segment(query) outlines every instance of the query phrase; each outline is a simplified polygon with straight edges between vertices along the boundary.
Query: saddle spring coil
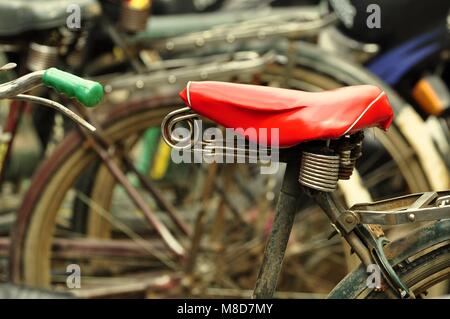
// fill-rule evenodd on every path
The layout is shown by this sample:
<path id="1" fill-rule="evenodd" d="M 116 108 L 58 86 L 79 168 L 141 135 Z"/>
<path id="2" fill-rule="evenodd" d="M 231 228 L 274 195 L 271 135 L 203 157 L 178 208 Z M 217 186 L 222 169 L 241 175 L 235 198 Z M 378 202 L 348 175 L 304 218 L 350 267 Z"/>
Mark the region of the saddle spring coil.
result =
<path id="1" fill-rule="evenodd" d="M 190 151 L 195 152 L 199 152 L 206 158 L 213 160 L 217 157 L 230 158 L 238 163 L 242 163 L 244 159 L 252 160 L 251 163 L 255 163 L 259 160 L 267 160 L 278 154 L 278 149 L 274 149 L 263 147 L 252 148 L 250 143 L 242 145 L 235 145 L 233 140 L 233 145 L 228 146 L 229 140 L 223 139 L 207 139 L 202 136 L 202 129 L 200 124 L 198 123 L 199 117 L 190 107 L 186 107 L 170 112 L 163 120 L 161 126 L 162 132 L 162 136 L 166 143 L 173 149 Z M 177 126 L 182 126 L 189 131 L 189 134 L 184 136 L 177 136 Z"/>
<path id="2" fill-rule="evenodd" d="M 166 143 L 171 147 L 177 149 L 189 148 L 193 146 L 199 139 L 199 133 L 198 125 L 195 119 L 198 119 L 198 115 L 192 111 L 189 107 L 186 107 L 173 111 L 166 115 L 161 124 L 162 136 Z M 189 136 L 180 137 L 175 134 L 175 131 L 177 124 L 185 124 L 190 132 Z"/>
<path id="3" fill-rule="evenodd" d="M 339 179 L 346 180 L 350 179 L 351 176 L 357 160 L 362 154 L 361 151 L 362 147 L 362 143 L 360 142 L 359 142 L 351 149 L 342 150 L 340 153 L 340 164 Z"/>
<path id="4" fill-rule="evenodd" d="M 339 177 L 340 165 L 340 155 L 331 155 L 319 154 L 308 152 L 303 152 L 299 180 L 302 185 L 321 191 L 328 192 L 333 192 L 336 188 Z"/>
<path id="5" fill-rule="evenodd" d="M 339 179 L 348 180 L 352 174 L 357 160 L 362 154 L 362 140 L 363 136 L 361 132 L 360 134 L 344 138 L 339 141 L 339 145 L 334 150 L 330 148 L 331 154 L 321 154 L 313 152 L 303 152 L 299 180 L 302 185 L 321 191 L 328 192 L 334 191 L 337 187 L 337 183 Z"/>
<path id="6" fill-rule="evenodd" d="M 344 150 L 340 152 L 340 162 L 339 175 L 339 179 L 349 179 L 353 171 L 354 164 L 356 160 L 351 155 L 352 151 L 350 149 L 348 150 Z"/>

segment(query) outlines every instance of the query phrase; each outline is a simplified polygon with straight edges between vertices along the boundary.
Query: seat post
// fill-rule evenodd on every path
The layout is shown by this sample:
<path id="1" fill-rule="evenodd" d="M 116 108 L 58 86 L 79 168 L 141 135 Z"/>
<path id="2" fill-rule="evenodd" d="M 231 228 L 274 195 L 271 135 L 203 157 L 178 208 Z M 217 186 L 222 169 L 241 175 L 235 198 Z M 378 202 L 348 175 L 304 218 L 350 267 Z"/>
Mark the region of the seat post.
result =
<path id="1" fill-rule="evenodd" d="M 263 299 L 272 298 L 276 288 L 280 271 L 296 213 L 303 193 L 302 188 L 298 182 L 300 167 L 300 155 L 298 152 L 297 156 L 291 156 L 287 164 L 279 197 L 277 204 L 275 217 L 270 234 L 265 247 L 264 255 L 253 294 L 253 298 Z"/>

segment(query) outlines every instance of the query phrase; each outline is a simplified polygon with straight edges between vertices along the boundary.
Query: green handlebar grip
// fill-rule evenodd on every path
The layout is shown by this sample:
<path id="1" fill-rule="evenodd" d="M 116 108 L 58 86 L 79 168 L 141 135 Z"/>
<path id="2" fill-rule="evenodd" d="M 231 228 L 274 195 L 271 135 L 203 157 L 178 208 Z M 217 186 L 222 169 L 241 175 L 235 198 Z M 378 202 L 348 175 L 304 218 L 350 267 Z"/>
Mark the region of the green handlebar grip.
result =
<path id="1" fill-rule="evenodd" d="M 103 96 L 104 92 L 102 85 L 100 83 L 84 79 L 74 75 L 55 68 L 50 68 L 45 71 L 42 78 L 44 84 L 57 90 L 58 92 L 66 94 L 69 98 L 75 98 L 84 105 L 88 107 L 94 106 L 100 102 Z"/>

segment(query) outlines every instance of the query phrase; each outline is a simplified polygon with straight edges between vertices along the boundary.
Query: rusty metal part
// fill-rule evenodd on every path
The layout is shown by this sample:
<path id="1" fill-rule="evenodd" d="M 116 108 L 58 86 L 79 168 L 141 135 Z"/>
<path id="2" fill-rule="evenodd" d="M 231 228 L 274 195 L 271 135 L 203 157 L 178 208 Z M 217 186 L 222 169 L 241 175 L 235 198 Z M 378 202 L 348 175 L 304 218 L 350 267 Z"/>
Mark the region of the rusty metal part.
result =
<path id="1" fill-rule="evenodd" d="M 342 229 L 347 233 L 349 233 L 360 223 L 358 215 L 349 210 L 340 215 L 337 220 Z"/>
<path id="2" fill-rule="evenodd" d="M 351 207 L 350 211 L 357 215 L 361 224 L 396 225 L 424 221 L 433 221 L 450 218 L 450 204 L 442 204 L 448 201 L 444 199 L 449 196 L 450 191 L 444 192 L 428 192 L 409 195 L 380 201 L 368 204 L 357 204 Z"/>
<path id="3" fill-rule="evenodd" d="M 380 225 L 374 224 L 368 224 L 367 226 L 374 235 L 377 238 L 384 237 L 385 235 L 383 229 Z"/>
<path id="4" fill-rule="evenodd" d="M 414 293 L 407 286 L 396 272 L 385 254 L 384 249 L 385 244 L 389 242 L 385 237 L 376 238 L 370 231 L 368 228 L 363 226 L 358 228 L 362 239 L 370 252 L 373 259 L 378 266 L 379 266 L 388 285 L 391 287 L 398 297 L 403 298 L 410 298 L 414 299 L 415 297 Z"/>
<path id="5" fill-rule="evenodd" d="M 363 132 L 359 132 L 350 136 L 344 136 L 339 142 L 338 151 L 340 158 L 339 179 L 344 180 L 348 180 L 351 176 L 355 167 L 356 162 L 358 158 L 362 155 L 362 146 Z"/>
<path id="6" fill-rule="evenodd" d="M 325 148 L 321 149 L 313 149 L 311 150 L 307 147 L 302 153 L 302 161 L 299 180 L 302 185 L 319 191 L 328 192 L 333 192 L 337 187 L 337 183 L 339 179 L 348 180 L 352 174 L 355 166 L 356 161 L 361 155 L 361 148 L 363 136 L 363 132 L 359 132 L 351 135 L 346 135 L 337 140 L 328 140 Z"/>
<path id="7" fill-rule="evenodd" d="M 365 244 L 357 234 L 356 229 L 351 232 L 347 233 L 340 223 L 340 216 L 346 211 L 333 196 L 331 193 L 322 192 L 318 191 L 311 190 L 307 191 L 314 200 L 322 209 L 328 217 L 333 224 L 337 227 L 345 239 L 353 250 L 359 257 L 363 264 L 368 265 L 373 262 L 370 254 Z"/>
<path id="8" fill-rule="evenodd" d="M 392 265 L 396 267 L 410 259 L 414 260 L 416 255 L 420 255 L 431 248 L 450 239 L 450 220 L 441 220 L 441 221 L 415 229 L 415 230 L 399 240 L 387 244 L 384 248 L 385 254 Z M 329 295 L 328 298 L 339 299 L 359 298 L 369 293 L 371 289 L 367 287 L 366 282 L 367 274 L 366 267 L 359 267 L 337 285 Z"/>
<path id="9" fill-rule="evenodd" d="M 289 238 L 294 221 L 295 214 L 302 198 L 302 190 L 296 179 L 299 173 L 300 165 L 298 157 L 294 157 L 292 161 L 287 163 L 286 171 L 277 205 L 275 218 L 272 227 L 265 249 L 262 263 L 256 283 L 253 298 L 272 298 L 277 285 L 278 279 L 281 269 L 282 263 Z"/>
<path id="10" fill-rule="evenodd" d="M 312 192 L 312 196 L 327 214 L 330 219 L 342 230 L 348 232 L 343 235 L 344 239 L 348 242 L 357 255 L 366 266 L 374 262 L 381 267 L 384 277 L 389 284 L 397 293 L 401 298 L 414 297 L 414 295 L 402 281 L 396 273 L 384 253 L 383 246 L 386 238 L 376 238 L 367 227 L 358 223 L 358 217 L 353 213 L 344 210 L 337 201 L 333 199 L 331 194 L 322 192 Z"/>
<path id="11" fill-rule="evenodd" d="M 341 150 L 339 154 L 340 160 L 339 175 L 339 179 L 345 180 L 349 179 L 353 171 L 355 163 L 356 160 L 353 159 L 351 155 L 352 149 L 347 149 L 349 150 Z"/>
<path id="12" fill-rule="evenodd" d="M 135 32 L 147 30 L 146 29 L 150 14 L 150 7 L 149 5 L 139 9 L 131 7 L 124 1 L 121 7 L 119 21 L 119 25 L 125 30 L 131 32 Z"/>
<path id="13" fill-rule="evenodd" d="M 130 182 L 113 157 L 101 144 L 105 146 L 109 145 L 106 139 L 102 139 L 102 133 L 97 134 L 95 139 L 82 130 L 80 130 L 95 152 L 99 155 L 103 162 L 114 177 L 123 187 L 134 203 L 143 213 L 148 222 L 149 222 L 161 237 L 169 249 L 177 255 L 181 257 L 185 254 L 185 249 L 173 235 L 170 231 L 150 209 L 144 199 L 136 189 Z M 87 111 L 76 103 L 77 108 L 82 115 L 91 120 L 92 120 Z"/>
<path id="14" fill-rule="evenodd" d="M 316 201 L 328 214 L 331 219 L 335 218 L 339 227 L 347 233 L 344 238 L 357 234 L 363 245 L 362 252 L 369 252 L 372 260 L 381 267 L 384 277 L 389 285 L 397 294 L 400 298 L 415 298 L 414 295 L 397 274 L 385 254 L 383 247 L 386 240 L 383 236 L 378 236 L 372 232 L 370 228 L 360 224 L 374 223 L 372 219 L 380 220 L 394 224 L 404 222 L 412 222 L 418 220 L 433 220 L 450 217 L 450 206 L 440 206 L 436 207 L 436 199 L 448 196 L 448 192 L 443 192 L 439 194 L 435 192 L 425 192 L 427 193 L 404 196 L 397 199 L 381 201 L 375 204 L 362 204 L 353 206 L 351 209 L 339 214 L 339 208 L 336 212 L 325 205 L 326 199 L 319 193 L 315 196 Z M 362 206 L 365 207 L 375 206 L 379 209 L 378 212 L 354 210 L 354 207 Z M 377 219 L 373 216 L 374 213 L 378 213 Z M 393 206 L 400 210 L 392 210 Z M 356 247 L 349 241 L 353 249 Z M 391 210 L 386 211 L 389 206 Z"/>

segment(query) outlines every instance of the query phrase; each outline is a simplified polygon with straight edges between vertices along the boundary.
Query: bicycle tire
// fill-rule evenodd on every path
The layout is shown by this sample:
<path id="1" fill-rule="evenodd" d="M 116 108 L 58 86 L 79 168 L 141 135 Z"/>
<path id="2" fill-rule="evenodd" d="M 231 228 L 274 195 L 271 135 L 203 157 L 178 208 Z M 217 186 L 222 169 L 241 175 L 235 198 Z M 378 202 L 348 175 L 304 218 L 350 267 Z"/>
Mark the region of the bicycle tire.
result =
<path id="1" fill-rule="evenodd" d="M 407 236 L 391 243 L 387 244 L 384 248 L 386 255 L 401 279 L 412 291 L 416 296 L 423 293 L 429 288 L 449 278 L 450 274 L 450 243 L 448 242 L 450 238 L 450 220 L 443 220 L 418 229 Z M 360 266 L 344 278 L 333 290 L 327 297 L 333 299 L 358 299 L 389 298 L 399 298 L 389 287 L 383 291 L 376 291 L 367 287 L 366 281 L 368 276 L 365 267 Z"/>
<path id="2" fill-rule="evenodd" d="M 92 198 L 94 202 L 100 205 L 107 210 L 111 207 L 112 194 L 115 186 L 114 179 L 106 168 L 101 166 L 94 176 L 93 181 L 89 188 L 90 190 L 90 198 Z M 90 212 L 88 212 L 87 234 L 89 237 L 102 238 L 106 239 L 110 237 L 110 225 L 102 220 L 102 217 L 97 214 Z M 397 154 L 400 150 L 406 147 L 399 147 L 404 144 L 406 145 L 405 141 L 398 137 L 399 133 L 396 133 L 396 131 L 392 130 L 388 139 L 391 143 L 396 145 Z M 413 158 L 406 167 L 414 168 L 419 165 Z M 416 191 L 421 188 L 412 182 L 407 185 L 409 185 L 411 189 Z M 406 162 L 406 160 L 396 160 L 399 162 Z M 403 143 L 399 146 L 399 140 Z M 392 141 L 397 141 L 393 143 Z"/>
<path id="3" fill-rule="evenodd" d="M 85 144 L 82 135 L 77 131 L 72 131 L 55 150 L 53 154 L 40 165 L 34 176 L 29 190 L 26 194 L 18 212 L 11 238 L 10 271 L 11 280 L 16 283 L 25 283 L 30 286 L 47 287 L 50 283 L 50 271 L 51 241 L 55 228 L 55 220 L 57 212 L 69 188 L 86 167 L 96 159 L 93 149 Z M 162 119 L 177 103 L 177 95 L 173 91 L 172 93 L 143 101 L 123 105 L 114 110 L 108 117 L 104 125 L 104 130 L 112 140 L 119 140 L 123 138 L 125 133 L 142 131 L 153 125 L 159 125 Z"/>
<path id="4" fill-rule="evenodd" d="M 416 157 L 408 155 L 412 154 L 408 143 L 404 138 L 395 123 L 386 135 L 382 134 L 378 137 L 382 139 L 382 144 L 395 159 L 394 159 L 400 169 L 402 176 L 406 181 L 408 187 L 407 192 L 417 192 L 427 190 L 429 186 L 426 175 L 422 171 L 420 164 Z M 93 179 L 90 189 L 90 198 L 96 203 L 107 209 L 111 207 L 112 194 L 114 187 L 114 179 L 105 167 L 101 167 Z M 107 222 L 99 216 L 91 211 L 89 211 L 84 215 L 88 216 L 87 231 L 87 235 L 98 238 L 110 238 L 110 228 Z M 308 84 L 320 86 L 323 89 L 332 89 L 335 87 L 342 86 L 343 82 L 337 82 L 334 78 L 327 77 L 323 74 L 316 73 L 312 81 L 311 79 L 296 77 L 297 80 L 308 81 Z M 346 199 L 357 201 L 357 199 L 352 198 L 352 194 L 348 194 L 341 191 Z"/>
<path id="5" fill-rule="evenodd" d="M 36 234 L 33 235 L 27 234 L 27 229 L 37 229 L 41 227 L 29 225 L 35 224 L 39 225 L 40 223 L 32 222 L 33 211 L 35 207 L 41 211 L 45 210 L 49 211 L 49 208 L 37 208 L 43 200 L 41 194 L 47 194 L 45 190 L 50 188 L 50 186 L 41 184 L 41 187 L 38 187 L 33 183 L 34 192 L 40 195 L 27 195 L 24 202 L 24 204 L 19 213 L 18 222 L 18 233 L 13 241 L 13 252 L 11 258 L 11 271 L 13 280 L 23 281 L 32 285 L 44 286 L 48 284 L 49 278 L 44 276 L 42 280 L 37 273 L 40 271 L 48 272 L 48 265 L 45 267 L 36 267 L 36 257 L 32 256 L 40 249 L 35 249 L 36 241 L 29 239 L 30 236 L 36 238 Z M 43 169 L 38 172 L 42 176 L 48 176 L 46 180 L 54 180 L 53 176 L 64 176 L 61 172 L 61 167 L 53 163 L 60 163 L 62 166 L 62 156 L 67 160 L 71 157 L 64 153 L 67 156 L 59 155 L 59 160 L 55 154 L 56 159 L 52 157 L 48 160 L 54 164 L 46 164 L 47 170 L 55 170 L 54 172 L 45 174 L 41 172 Z M 73 143 L 77 140 L 71 140 L 68 137 L 66 143 Z M 46 245 L 48 253 L 49 249 L 48 238 Z M 41 254 L 41 256 L 48 257 L 50 254 Z M 35 268 L 33 271 L 22 268 Z M 417 164 L 419 168 L 418 171 L 420 175 L 420 163 Z M 172 97 L 174 101 L 178 101 L 176 97 Z M 403 165 L 409 167 L 414 167 L 414 165 Z M 422 174 L 422 178 L 426 180 L 426 176 Z M 27 204 L 26 201 L 35 203 L 33 204 Z M 114 122 L 114 115 L 110 121 Z M 127 105 L 124 109 L 129 108 Z M 75 150 L 72 146 L 70 149 Z M 27 253 L 23 253 L 24 249 Z M 171 104 L 176 106 L 176 103 Z M 26 261 L 31 259 L 31 262 Z M 59 150 L 60 153 L 64 151 Z M 45 216 L 40 217 L 44 219 Z M 27 274 L 24 276 L 23 272 Z"/>

